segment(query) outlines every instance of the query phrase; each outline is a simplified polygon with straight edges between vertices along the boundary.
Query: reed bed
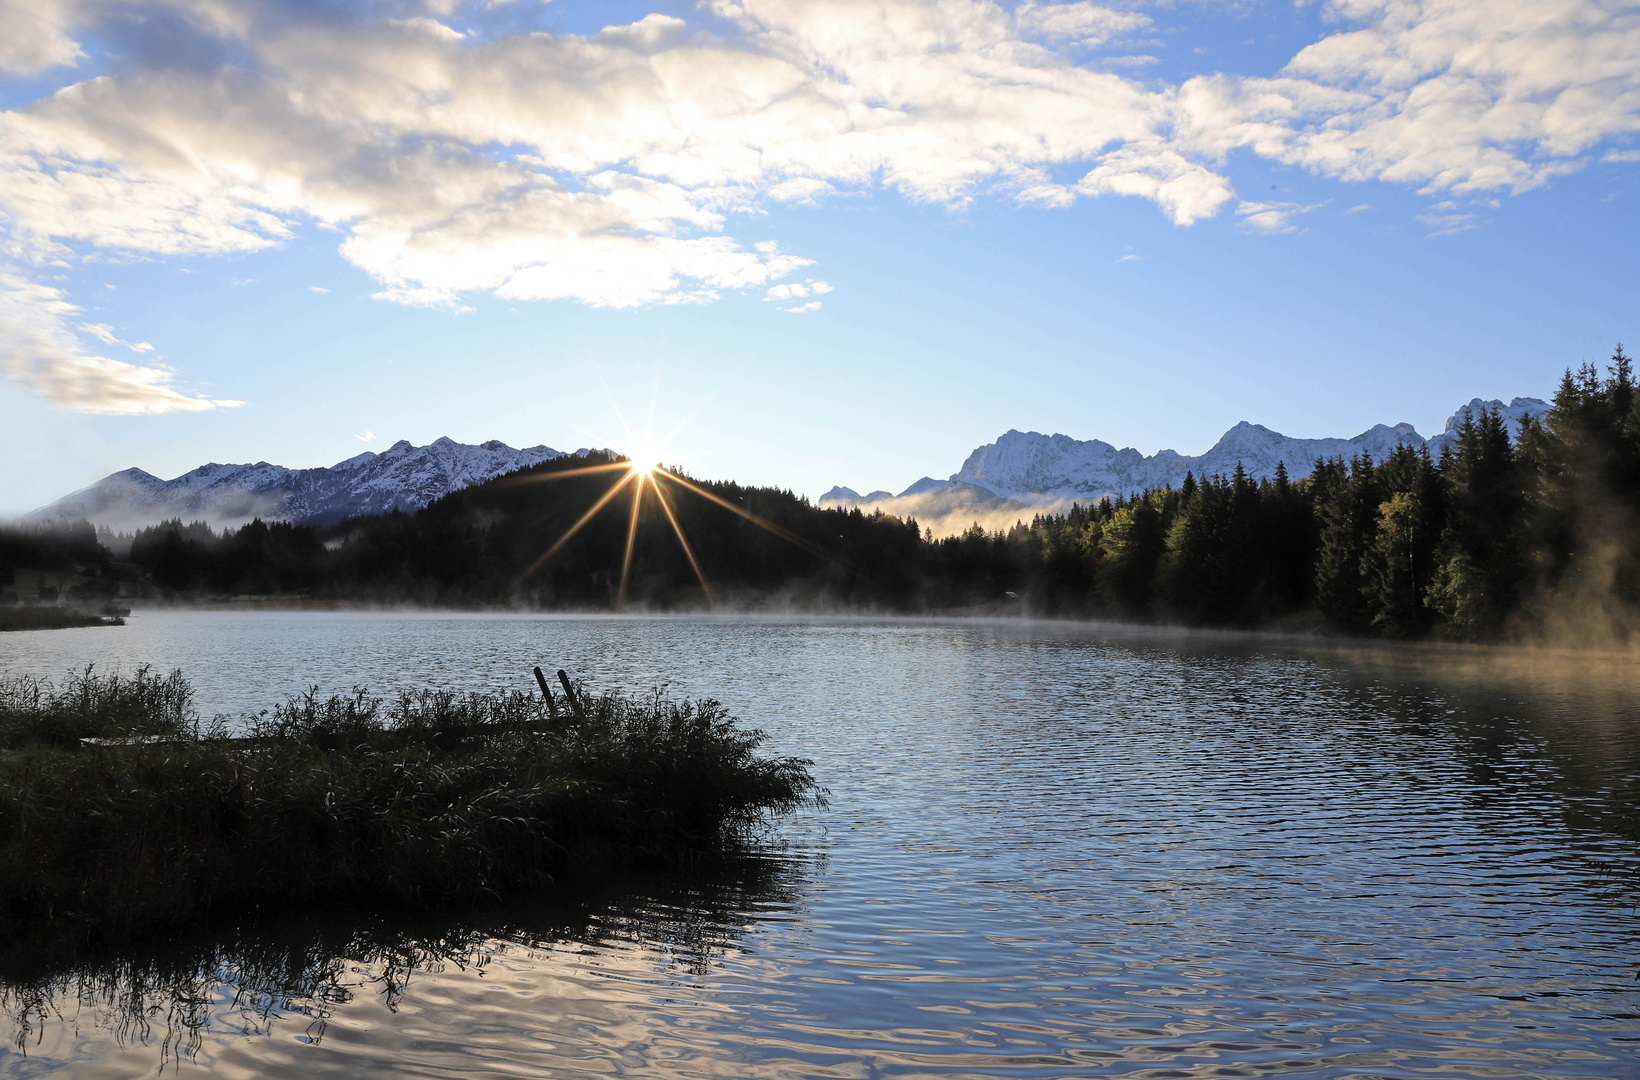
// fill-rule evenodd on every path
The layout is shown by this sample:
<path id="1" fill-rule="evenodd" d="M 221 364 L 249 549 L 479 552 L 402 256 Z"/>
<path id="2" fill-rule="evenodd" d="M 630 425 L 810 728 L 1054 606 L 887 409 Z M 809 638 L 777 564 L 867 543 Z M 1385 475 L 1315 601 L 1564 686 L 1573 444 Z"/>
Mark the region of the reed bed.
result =
<path id="1" fill-rule="evenodd" d="M 803 759 L 759 757 L 762 732 L 741 728 L 716 701 L 675 702 L 662 695 L 576 694 L 574 711 L 555 718 L 535 694 L 425 691 L 385 700 L 362 691 L 324 698 L 311 691 L 232 727 L 222 718 L 201 722 L 182 674 L 103 675 L 88 670 L 57 685 L 26 678 L 0 679 L 0 946 L 45 940 L 111 945 L 217 916 L 318 906 L 437 908 L 547 889 L 590 868 L 698 863 L 743 847 L 774 819 L 823 798 Z"/>

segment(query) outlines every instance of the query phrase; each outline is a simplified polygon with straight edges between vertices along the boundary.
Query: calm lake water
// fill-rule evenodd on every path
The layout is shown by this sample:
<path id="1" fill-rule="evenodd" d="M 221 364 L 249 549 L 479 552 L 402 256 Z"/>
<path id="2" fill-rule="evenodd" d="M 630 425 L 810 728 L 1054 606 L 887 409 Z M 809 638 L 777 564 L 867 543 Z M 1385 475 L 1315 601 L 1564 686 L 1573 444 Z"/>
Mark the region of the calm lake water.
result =
<path id="1" fill-rule="evenodd" d="M 832 807 L 786 823 L 762 873 L 613 887 L 607 894 L 434 925 L 351 924 L 319 918 L 231 938 L 193 940 L 2 994 L 0 1073 L 17 1076 L 609 1076 L 1429 1077 L 1640 1076 L 1640 848 L 1622 821 L 1640 784 L 1640 698 L 1625 671 L 1570 672 L 1392 650 L 1351 654 L 1271 640 L 1168 636 L 1053 624 L 137 612 L 126 627 L 0 636 L 0 672 L 56 675 L 82 666 L 183 668 L 205 713 L 260 709 L 297 690 L 532 687 L 530 666 L 565 667 L 592 685 L 716 697 L 771 736 L 768 751 L 812 757 Z"/>

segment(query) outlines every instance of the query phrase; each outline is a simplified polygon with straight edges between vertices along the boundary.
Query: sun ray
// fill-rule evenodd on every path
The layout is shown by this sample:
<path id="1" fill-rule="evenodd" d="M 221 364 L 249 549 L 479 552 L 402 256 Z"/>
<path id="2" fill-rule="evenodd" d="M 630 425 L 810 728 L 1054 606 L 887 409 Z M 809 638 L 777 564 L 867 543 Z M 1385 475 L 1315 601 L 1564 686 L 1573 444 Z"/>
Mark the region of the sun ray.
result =
<path id="1" fill-rule="evenodd" d="M 627 423 L 606 381 L 600 376 L 600 385 L 603 389 L 611 408 L 614 412 L 629 444 L 635 440 L 631 428 Z"/>
<path id="2" fill-rule="evenodd" d="M 715 391 L 682 418 L 667 434 L 657 440 L 653 444 L 658 451 L 663 451 L 677 434 L 705 409 L 705 408 L 715 397 Z"/>
<path id="3" fill-rule="evenodd" d="M 685 555 L 701 586 L 711 608 L 716 609 L 715 598 L 708 581 L 679 524 L 663 488 L 659 482 L 651 478 L 659 502 L 676 536 Z"/>
<path id="4" fill-rule="evenodd" d="M 497 482 L 501 486 L 508 486 L 558 480 L 574 477 L 628 469 L 629 465 L 625 461 L 605 465 L 589 466 L 565 470 L 504 479 Z"/>
<path id="5" fill-rule="evenodd" d="M 642 439 L 637 438 L 612 397 L 611 405 L 628 439 L 627 453 L 622 461 L 514 478 L 504 483 L 529 483 L 608 473 L 621 473 L 612 486 L 516 579 L 518 586 L 539 570 L 630 484 L 631 504 L 615 607 L 617 611 L 624 608 L 629 587 L 646 484 L 653 487 L 658 502 L 711 608 L 718 607 L 709 581 L 682 528 L 669 495 L 661 480 L 677 483 L 681 490 L 698 496 L 729 511 L 777 537 L 837 565 L 848 566 L 847 561 L 783 527 L 761 517 L 662 465 L 659 453 L 684 424 L 680 424 L 657 443 L 652 439 L 657 393 L 651 401 Z"/>
<path id="6" fill-rule="evenodd" d="M 641 469 L 635 467 L 632 474 L 634 478 L 632 504 L 621 575 L 616 604 L 617 611 L 621 610 L 624 606 L 630 570 L 634 549 L 645 482 L 651 479 L 647 470 Z"/>
<path id="7" fill-rule="evenodd" d="M 648 413 L 646 420 L 643 439 L 646 445 L 653 445 L 654 422 L 660 387 L 660 377 L 658 369 L 653 384 Z"/>
<path id="8" fill-rule="evenodd" d="M 556 541 L 519 576 L 518 582 L 521 583 L 548 561 L 572 537 L 606 505 L 610 502 L 625 485 L 632 482 L 637 478 L 637 474 L 628 470 L 626 476 L 620 479 Z M 628 468 L 623 463 L 622 468 Z"/>
<path id="9" fill-rule="evenodd" d="M 838 561 L 833 554 L 773 523 L 769 522 L 746 510 L 731 503 L 712 492 L 672 472 L 666 471 L 666 477 L 677 482 L 697 494 L 722 507 L 731 511 L 764 529 L 821 557 L 833 562 Z"/>

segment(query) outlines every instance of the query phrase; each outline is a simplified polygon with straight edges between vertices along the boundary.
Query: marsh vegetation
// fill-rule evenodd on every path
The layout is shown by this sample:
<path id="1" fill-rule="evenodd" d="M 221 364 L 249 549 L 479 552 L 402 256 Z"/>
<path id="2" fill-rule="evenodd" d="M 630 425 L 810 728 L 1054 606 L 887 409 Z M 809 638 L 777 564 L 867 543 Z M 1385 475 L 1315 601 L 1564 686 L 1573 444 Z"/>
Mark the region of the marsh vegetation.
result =
<path id="1" fill-rule="evenodd" d="M 345 697 L 306 693 L 237 723 L 198 717 L 182 674 L 104 675 L 88 670 L 56 685 L 28 677 L 0 679 L 0 946 L 111 944 L 216 917 L 313 905 L 423 909 L 494 900 L 548 889 L 592 868 L 696 864 L 741 849 L 772 819 L 819 800 L 821 792 L 803 760 L 758 756 L 762 733 L 742 727 L 716 701 L 675 702 L 663 696 L 590 695 L 581 687 L 555 718 L 536 694 L 421 692 L 385 700 L 360 689 Z"/>

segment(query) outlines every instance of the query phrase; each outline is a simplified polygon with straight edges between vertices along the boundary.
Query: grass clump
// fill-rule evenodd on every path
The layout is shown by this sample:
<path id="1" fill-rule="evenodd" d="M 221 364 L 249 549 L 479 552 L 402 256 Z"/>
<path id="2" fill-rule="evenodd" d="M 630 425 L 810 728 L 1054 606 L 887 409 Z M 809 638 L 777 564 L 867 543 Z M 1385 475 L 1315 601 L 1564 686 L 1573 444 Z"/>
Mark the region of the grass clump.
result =
<path id="1" fill-rule="evenodd" d="M 386 702 L 364 691 L 322 699 L 313 691 L 248 720 L 243 733 L 232 736 L 222 718 L 202 724 L 180 672 L 159 679 L 145 670 L 130 679 L 84 672 L 59 687 L 27 679 L 0 680 L 0 944 L 47 938 L 108 945 L 218 915 L 318 905 L 440 907 L 537 890 L 589 866 L 693 863 L 743 845 L 769 820 L 821 799 L 805 760 L 757 756 L 763 733 L 740 728 L 715 700 L 677 703 L 663 696 L 579 695 L 582 716 L 557 722 L 533 694 L 420 692 Z M 132 741 L 117 745 L 82 745 L 87 736 Z"/>
<path id="2" fill-rule="evenodd" d="M 166 676 L 154 675 L 149 667 L 140 668 L 131 676 L 97 674 L 91 667 L 69 676 L 60 686 L 31 676 L 0 677 L 0 751 L 32 747 L 76 748 L 84 738 L 163 738 L 197 740 L 204 734 L 194 709 L 192 688 L 178 670 Z"/>

